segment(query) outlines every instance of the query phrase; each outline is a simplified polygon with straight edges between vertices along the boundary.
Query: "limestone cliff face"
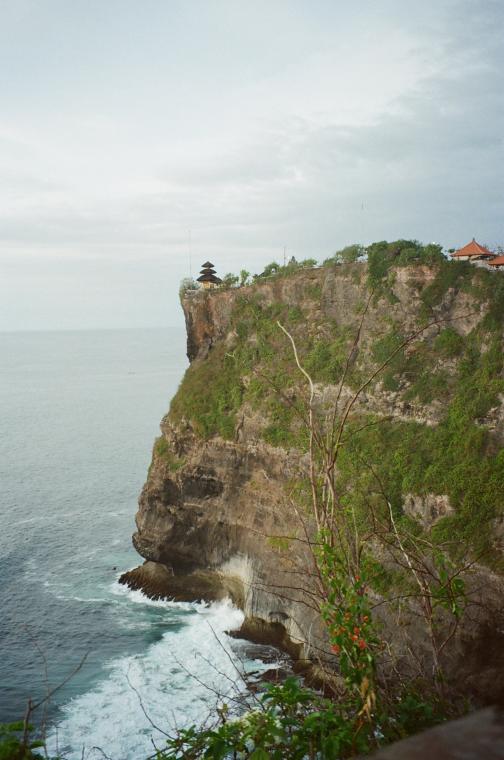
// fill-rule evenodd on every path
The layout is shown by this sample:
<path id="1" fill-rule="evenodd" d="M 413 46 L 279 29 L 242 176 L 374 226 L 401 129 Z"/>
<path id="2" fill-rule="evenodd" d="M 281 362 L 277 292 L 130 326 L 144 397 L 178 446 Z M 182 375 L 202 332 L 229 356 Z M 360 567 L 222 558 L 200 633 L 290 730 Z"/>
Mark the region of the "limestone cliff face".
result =
<path id="1" fill-rule="evenodd" d="M 301 660 L 320 656 L 326 642 L 309 586 L 300 581 L 300 573 L 308 564 L 304 531 L 311 531 L 309 516 L 300 521 L 288 495 L 308 466 L 306 451 L 298 443 L 299 426 L 289 418 L 293 436 L 282 439 L 285 422 L 261 378 L 285 365 L 297 377 L 289 346 L 275 338 L 273 351 L 267 351 L 263 316 L 293 320 L 291 329 L 306 353 L 316 346 L 322 351 L 337 334 L 344 351 L 353 347 L 353 336 L 365 310 L 361 338 L 352 358 L 352 370 L 358 381 L 379 364 L 377 349 L 393 329 L 407 335 L 418 331 L 419 318 L 435 323 L 421 334 L 422 341 L 438 346 L 440 332 L 449 326 L 453 345 L 480 330 L 488 313 L 488 304 L 471 288 L 447 287 L 434 300 L 422 297 L 437 281 L 437 269 L 420 266 L 396 268 L 386 291 L 370 295 L 365 264 L 304 270 L 287 277 L 270 279 L 245 288 L 211 292 L 190 292 L 182 301 L 187 327 L 187 350 L 191 366 L 170 412 L 161 422 L 161 437 L 155 444 L 148 478 L 140 497 L 134 545 L 146 564 L 124 576 L 124 581 L 151 594 L 184 599 L 216 599 L 230 594 L 246 613 L 244 631 L 249 637 L 266 638 L 285 647 Z M 423 431 L 439 427 L 455 394 L 461 354 L 438 350 L 427 370 L 447 382 L 441 393 L 415 393 L 416 377 L 411 376 L 408 351 L 388 384 L 380 377 L 366 388 L 356 405 L 357 413 Z M 409 483 L 402 496 L 404 513 L 427 530 L 457 516 L 457 505 L 450 493 L 413 492 Z M 460 638 L 453 666 L 472 679 L 475 691 L 484 691 L 501 662 L 483 663 L 473 644 L 488 621 L 478 613 Z M 493 455 L 502 448 L 502 396 L 474 423 L 483 428 Z M 328 381 L 318 353 L 311 355 L 319 407 L 328 408 L 336 398 L 336 381 Z M 237 388 L 224 387 L 215 401 L 230 424 L 227 428 L 215 427 L 211 409 L 201 407 L 201 394 L 213 395 L 213 385 L 221 383 L 234 371 Z M 481 571 L 495 610 L 501 590 L 500 574 Z M 287 410 L 303 393 L 286 372 L 283 398 Z M 427 655 L 426 644 L 420 632 L 412 634 L 420 658 Z M 350 383 L 343 388 L 340 404 L 354 391 Z M 205 379 L 212 366 L 212 387 L 205 387 Z M 498 534 L 493 550 L 502 552 L 502 540 Z M 383 620 L 392 635 L 397 621 Z M 503 519 L 495 513 L 491 518 L 500 526 Z"/>
<path id="2" fill-rule="evenodd" d="M 189 428 L 174 428 L 165 417 L 161 426 L 164 438 L 185 464 L 175 474 L 163 457 L 155 453 L 149 477 L 140 498 L 134 544 L 138 552 L 149 561 L 168 567 L 174 574 L 169 578 L 161 577 L 160 594 L 182 599 L 216 599 L 229 594 L 245 610 L 249 624 L 278 623 L 284 625 L 293 642 L 303 642 L 307 628 L 306 614 L 296 607 L 297 592 L 286 592 L 285 587 L 293 586 L 290 561 L 277 552 L 268 539 L 292 533 L 292 516 L 286 512 L 283 483 L 299 471 L 299 454 L 271 448 L 261 441 L 232 442 L 216 439 L 202 443 Z M 148 590 L 155 591 L 160 568 L 148 565 Z M 283 629 L 271 635 L 283 636 Z"/>

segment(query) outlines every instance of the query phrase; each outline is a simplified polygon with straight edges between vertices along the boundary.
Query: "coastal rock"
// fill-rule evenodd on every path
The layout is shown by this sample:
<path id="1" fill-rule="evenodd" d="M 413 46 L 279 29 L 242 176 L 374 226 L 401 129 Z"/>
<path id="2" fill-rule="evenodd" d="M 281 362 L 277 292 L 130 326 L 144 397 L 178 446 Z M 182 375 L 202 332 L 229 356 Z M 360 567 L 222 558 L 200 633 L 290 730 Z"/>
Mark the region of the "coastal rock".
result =
<path id="1" fill-rule="evenodd" d="M 225 439 L 218 434 L 203 435 L 190 418 L 168 414 L 161 423 L 162 446 L 155 446 L 149 475 L 140 497 L 133 544 L 146 563 L 122 576 L 121 582 L 155 597 L 214 601 L 228 595 L 244 610 L 245 620 L 240 634 L 256 641 L 278 645 L 293 655 L 302 668 L 309 661 L 313 670 L 333 662 L 314 593 L 313 566 L 308 543 L 316 534 L 308 513 L 300 516 L 290 495 L 295 485 L 308 470 L 308 456 L 289 441 L 275 444 L 266 441 L 263 430 L 272 422 L 267 409 L 246 398 L 236 411 L 232 429 Z M 350 357 L 349 365 L 356 375 L 341 387 L 328 381 L 315 383 L 315 405 L 320 409 L 350 405 L 358 383 L 377 367 L 373 347 L 391 332 L 391 324 L 407 335 L 418 329 L 419 314 L 425 305 L 421 295 L 436 279 L 435 269 L 423 266 L 396 268 L 388 292 L 368 296 L 365 264 L 352 265 L 303 270 L 292 275 L 263 280 L 252 286 L 214 292 L 189 292 L 182 302 L 186 321 L 189 379 L 215 355 L 225 357 L 218 371 L 225 374 L 240 343 L 241 323 L 233 318 L 236 309 L 249 305 L 298 307 L 302 312 L 302 332 L 311 344 L 329 342 L 332 329 L 345 339 L 362 319 L 360 343 Z M 503 657 L 488 658 L 488 644 L 504 653 L 504 636 L 501 623 L 488 627 L 491 615 L 497 620 L 502 608 L 502 578 L 481 567 L 473 584 L 478 603 L 466 627 L 457 632 L 453 653 L 444 663 L 452 677 L 480 699 L 498 693 Z M 434 370 L 446 378 L 446 393 L 422 401 L 411 391 L 417 378 L 406 373 L 385 386 L 381 378 L 365 387 L 354 406 L 357 415 L 370 415 L 373 425 L 390 420 L 435 429 L 440 425 L 458 368 L 458 356 L 439 353 Z M 413 648 L 417 662 L 430 668 L 428 640 L 419 623 L 418 600 L 391 615 L 376 595 L 376 611 L 397 665 L 408 678 L 416 673 L 409 654 Z M 452 327 L 456 339 L 474 329 L 485 316 L 484 307 L 468 292 L 448 288 L 429 315 Z M 457 511 L 447 495 L 407 493 L 402 496 L 403 511 L 427 530 Z M 479 421 L 496 452 L 500 445 L 501 406 Z M 295 404 L 300 394 L 297 388 L 280 389 L 286 404 Z M 426 329 L 425 340 L 432 346 L 443 328 L 435 324 Z M 244 388 L 250 388 L 256 379 L 254 367 L 239 379 Z M 254 351 L 260 342 L 256 333 L 247 336 L 247 350 Z M 225 412 L 227 399 L 220 401 Z"/>
<path id="2" fill-rule="evenodd" d="M 285 643 L 289 638 L 288 648 L 299 656 L 301 644 L 321 637 L 320 624 L 314 625 L 312 612 L 303 605 L 307 593 L 299 587 L 296 572 L 310 561 L 301 540 L 301 525 L 295 525 L 283 487 L 286 479 L 295 477 L 301 465 L 300 454 L 271 447 L 262 442 L 236 444 L 218 439 L 204 442 L 186 432 L 184 442 L 185 466 L 176 472 L 169 472 L 162 456 L 154 454 L 149 477 L 140 497 L 134 546 L 149 561 L 140 567 L 123 575 L 120 581 L 134 588 L 142 588 L 149 596 L 213 601 L 228 593 L 245 612 L 247 633 L 251 631 L 251 620 L 256 620 L 254 640 L 270 643 L 277 642 L 280 628 Z M 177 430 L 164 421 L 163 428 L 171 448 L 177 446 Z M 292 535 L 288 549 L 280 551 L 275 542 Z M 292 543 L 300 544 L 293 563 Z"/>
<path id="3" fill-rule="evenodd" d="M 403 508 L 405 513 L 420 523 L 425 529 L 429 529 L 442 518 L 454 513 L 453 508 L 447 495 L 428 494 L 424 496 L 419 496 L 412 494 L 406 494 L 403 504 Z"/>
<path id="4" fill-rule="evenodd" d="M 236 606 L 243 607 L 243 589 L 240 580 L 228 575 L 202 570 L 182 575 L 175 575 L 166 565 L 150 561 L 146 561 L 143 565 L 121 575 L 119 582 L 126 585 L 133 590 L 140 589 L 152 599 L 169 599 L 175 601 L 203 601 L 208 602 L 219 601 L 225 598 L 230 598 Z"/>

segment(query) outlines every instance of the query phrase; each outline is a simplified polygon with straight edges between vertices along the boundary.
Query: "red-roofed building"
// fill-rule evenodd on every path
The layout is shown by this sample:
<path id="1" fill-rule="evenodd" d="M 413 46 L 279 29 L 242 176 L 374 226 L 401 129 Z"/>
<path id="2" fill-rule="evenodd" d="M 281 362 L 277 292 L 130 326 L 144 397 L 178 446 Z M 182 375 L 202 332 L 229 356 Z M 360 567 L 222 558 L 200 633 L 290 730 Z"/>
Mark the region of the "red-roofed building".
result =
<path id="1" fill-rule="evenodd" d="M 452 255 L 452 257 L 456 257 L 461 260 L 470 260 L 477 261 L 475 260 L 493 259 L 495 255 L 485 247 L 476 242 L 473 237 L 472 241 L 463 247 L 455 251 Z"/>
<path id="2" fill-rule="evenodd" d="M 502 267 L 504 268 L 504 255 L 500 255 L 493 258 L 491 261 L 487 262 L 493 267 L 499 268 Z"/>

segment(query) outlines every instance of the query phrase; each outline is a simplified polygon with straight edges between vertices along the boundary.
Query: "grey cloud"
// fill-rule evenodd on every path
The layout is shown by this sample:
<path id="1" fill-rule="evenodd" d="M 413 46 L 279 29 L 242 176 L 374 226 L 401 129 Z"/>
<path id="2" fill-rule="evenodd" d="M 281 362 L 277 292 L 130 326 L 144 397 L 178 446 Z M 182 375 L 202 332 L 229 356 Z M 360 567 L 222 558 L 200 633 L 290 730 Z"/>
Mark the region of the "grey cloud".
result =
<path id="1" fill-rule="evenodd" d="M 213 112 L 190 136 L 200 148 L 193 154 L 180 134 L 176 149 L 171 146 L 170 135 L 159 141 L 159 154 L 147 151 L 150 131 L 138 127 L 138 156 L 129 155 L 129 142 L 117 149 L 106 141 L 100 146 L 99 124 L 88 154 L 97 173 L 94 193 L 92 174 L 69 176 L 74 164 L 64 155 L 65 170 L 52 173 L 49 159 L 36 163 L 45 141 L 26 143 L 27 162 L 16 163 L 23 155 L 23 139 L 0 143 L 1 164 L 0 173 L 0 256 L 11 282 L 24 283 L 44 313 L 50 301 L 83 277 L 89 294 L 95 293 L 107 314 L 104 291 L 118 314 L 122 297 L 135 300 L 135 286 L 148 314 L 158 322 L 162 307 L 152 310 L 145 293 L 150 289 L 169 304 L 170 322 L 178 318 L 177 281 L 189 272 L 188 229 L 192 229 L 193 266 L 208 257 L 215 259 L 220 271 L 243 267 L 258 272 L 267 261 L 280 256 L 284 245 L 297 256 L 324 257 L 345 243 L 406 236 L 458 246 L 473 234 L 491 244 L 503 241 L 504 90 L 502 86 L 504 9 L 500 2 L 463 0 L 425 4 L 413 13 L 395 0 L 383 2 L 381 27 L 404 26 L 415 42 L 415 24 L 421 28 L 411 54 L 425 60 L 425 74 L 403 87 L 400 95 L 365 119 L 341 121 L 329 90 L 327 114 L 305 112 L 302 93 L 296 110 L 271 114 L 259 110 L 249 130 L 238 121 L 226 147 Z M 326 46 L 331 34 L 322 31 L 315 13 L 299 3 L 296 13 L 310 16 L 312 43 L 320 32 Z M 104 182 L 111 178 L 111 191 L 101 189 L 100 149 L 105 163 L 112 148 L 116 151 L 103 173 Z M 332 3 L 319 6 L 331 16 Z M 204 61 L 212 59 L 209 40 Z M 178 109 L 177 120 L 190 119 Z M 288 63 L 295 73 L 295 53 Z M 287 55 L 289 46 L 284 43 L 281 54 Z M 219 72 L 228 57 L 219 60 Z M 247 79 L 255 79 L 251 68 Z M 3 200 L 14 200 L 12 208 Z"/>

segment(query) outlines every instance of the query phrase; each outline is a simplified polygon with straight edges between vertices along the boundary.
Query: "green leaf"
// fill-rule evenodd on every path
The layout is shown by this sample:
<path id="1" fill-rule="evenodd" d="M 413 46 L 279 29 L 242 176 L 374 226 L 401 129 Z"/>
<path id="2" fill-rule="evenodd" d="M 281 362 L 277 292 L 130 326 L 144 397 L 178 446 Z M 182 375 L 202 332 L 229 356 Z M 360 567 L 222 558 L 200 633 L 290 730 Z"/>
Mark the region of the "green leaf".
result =
<path id="1" fill-rule="evenodd" d="M 265 750 L 261 748 L 256 748 L 250 756 L 250 760 L 270 760 L 271 757 L 270 753 Z"/>

